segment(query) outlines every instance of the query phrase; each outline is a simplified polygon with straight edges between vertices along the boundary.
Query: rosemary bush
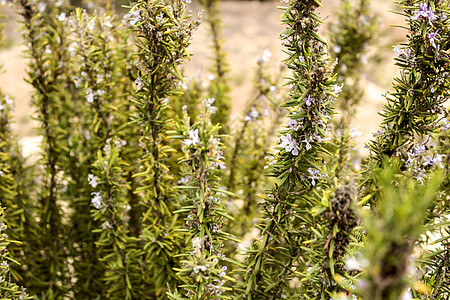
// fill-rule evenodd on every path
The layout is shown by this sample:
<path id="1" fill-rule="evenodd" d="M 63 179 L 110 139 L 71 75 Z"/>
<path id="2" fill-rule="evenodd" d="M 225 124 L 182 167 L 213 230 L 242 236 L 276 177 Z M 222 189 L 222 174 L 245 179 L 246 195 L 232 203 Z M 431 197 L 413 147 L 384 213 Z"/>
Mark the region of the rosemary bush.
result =
<path id="1" fill-rule="evenodd" d="M 0 2 L 11 4 L 20 14 L 28 64 L 27 82 L 33 87 L 32 104 L 42 140 L 39 161 L 31 165 L 23 155 L 12 125 L 13 98 L 0 91 L 0 299 L 413 299 L 450 299 L 449 161 L 449 119 L 447 101 L 450 95 L 450 6 L 445 0 L 398 0 L 405 21 L 406 41 L 393 48 L 401 75 L 393 80 L 393 91 L 387 93 L 380 129 L 367 144 L 370 153 L 364 158 L 356 154 L 353 138 L 359 133 L 350 126 L 364 90 L 361 79 L 366 51 L 377 35 L 377 20 L 367 0 L 342 0 L 328 40 L 318 34 L 323 22 L 316 10 L 323 4 L 321 0 L 283 0 L 281 21 L 285 28 L 280 37 L 285 55 L 284 66 L 273 71 L 268 50 L 256 61 L 253 92 L 239 117 L 231 120 L 230 77 L 221 35 L 220 0 L 200 0 L 212 39 L 212 57 L 209 80 L 183 72 L 181 65 L 190 59 L 189 43 L 202 18 L 190 16 L 190 0 L 129 0 L 126 15 L 120 15 L 108 1 L 96 1 L 91 5 L 78 1 L 55 1 L 15 0 Z"/>

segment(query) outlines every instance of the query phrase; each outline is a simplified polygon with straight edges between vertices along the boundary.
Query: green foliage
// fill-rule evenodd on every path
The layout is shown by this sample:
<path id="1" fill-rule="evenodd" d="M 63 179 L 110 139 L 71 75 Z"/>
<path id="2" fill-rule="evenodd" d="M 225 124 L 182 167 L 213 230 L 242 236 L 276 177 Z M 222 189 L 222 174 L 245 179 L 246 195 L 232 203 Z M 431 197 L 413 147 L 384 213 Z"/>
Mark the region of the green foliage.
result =
<path id="1" fill-rule="evenodd" d="M 280 69 L 276 77 L 272 79 L 267 70 L 267 63 L 270 52 L 266 50 L 264 56 L 258 59 L 255 72 L 253 96 L 246 103 L 243 113 L 232 134 L 233 138 L 230 142 L 231 148 L 227 157 L 228 165 L 228 173 L 225 182 L 227 189 L 236 195 L 229 198 L 231 203 L 230 210 L 235 219 L 230 222 L 229 228 L 239 236 L 244 235 L 250 226 L 254 226 L 257 215 L 257 209 L 258 195 L 263 193 L 269 178 L 264 176 L 265 160 L 269 154 L 270 147 L 273 143 L 280 125 L 286 112 L 280 105 L 286 98 L 286 92 L 280 88 L 282 78 L 285 73 L 284 67 Z"/>
<path id="2" fill-rule="evenodd" d="M 202 0 L 213 42 L 214 56 L 209 80 L 182 74 L 179 66 L 190 57 L 187 48 L 200 20 L 192 20 L 188 8 L 189 0 L 139 0 L 129 2 L 129 14 L 122 18 L 116 15 L 112 4 L 97 0 L 88 10 L 73 9 L 67 1 L 14 0 L 15 5 L 22 17 L 28 60 L 28 81 L 33 88 L 33 105 L 42 140 L 41 159 L 33 166 L 24 159 L 11 127 L 12 99 L 0 93 L 0 255 L 0 293 L 4 299 L 245 299 L 399 299 L 412 296 L 424 299 L 448 299 L 449 249 L 449 172 L 448 111 L 444 108 L 449 95 L 449 9 L 447 1 L 400 0 L 407 22 L 408 42 L 395 49 L 401 72 L 382 114 L 384 118 L 380 131 L 370 145 L 364 171 L 358 174 L 359 159 L 352 139 L 358 132 L 348 127 L 361 97 L 362 57 L 376 34 L 376 23 L 367 1 L 343 0 L 330 38 L 333 51 L 330 58 L 327 44 L 318 34 L 322 21 L 315 11 L 321 4 L 320 0 L 283 0 L 282 23 L 287 27 L 281 34 L 286 66 L 273 74 L 268 67 L 269 51 L 257 61 L 254 91 L 237 122 L 229 122 L 230 103 L 227 70 L 220 32 L 219 0 Z M 331 127 L 335 101 L 344 114 Z"/>
<path id="3" fill-rule="evenodd" d="M 427 209 L 434 200 L 442 178 L 442 174 L 436 174 L 424 185 L 418 184 L 414 179 L 399 176 L 399 162 L 394 160 L 384 160 L 382 168 L 374 170 L 374 182 L 378 189 L 376 196 L 378 201 L 373 212 L 363 211 L 362 215 L 367 236 L 367 242 L 364 248 L 362 260 L 367 260 L 361 264 L 366 264 L 362 281 L 358 284 L 364 299 L 400 299 L 406 292 L 408 269 L 415 242 L 425 230 L 424 223 L 427 216 Z"/>
<path id="4" fill-rule="evenodd" d="M 219 123 L 222 127 L 221 132 L 223 133 L 227 131 L 227 127 L 231 111 L 231 101 L 229 95 L 230 87 L 227 79 L 228 66 L 225 53 L 223 49 L 223 41 L 221 37 L 221 28 L 222 26 L 220 17 L 219 6 L 220 0 L 199 0 L 204 9 L 206 14 L 206 21 L 210 30 L 212 42 L 212 47 L 214 52 L 213 56 L 213 64 L 211 68 L 211 72 L 213 77 L 209 85 L 208 90 L 209 97 L 215 99 L 215 105 L 217 108 L 217 112 L 212 117 L 213 123 Z"/>
<path id="5" fill-rule="evenodd" d="M 223 251 L 223 242 L 229 240 L 238 240 L 221 230 L 226 219 L 232 219 L 225 210 L 221 198 L 227 192 L 220 190 L 220 174 L 224 168 L 222 145 L 218 135 L 219 126 L 211 124 L 211 114 L 215 109 L 209 99 L 204 101 L 204 108 L 194 125 L 190 125 L 189 115 L 185 114 L 182 122 L 178 122 L 174 133 L 173 138 L 183 139 L 182 148 L 184 155 L 180 160 L 182 164 L 182 179 L 178 188 L 182 191 L 180 195 L 183 199 L 181 208 L 174 213 L 183 214 L 188 231 L 187 248 L 182 255 L 181 267 L 177 269 L 177 274 L 184 284 L 179 287 L 183 289 L 183 299 L 208 299 L 212 297 L 218 299 L 229 299 L 224 292 L 231 289 L 222 286 L 229 280 L 235 281 L 225 273 L 228 267 L 219 265 L 226 261 Z M 178 294 L 168 293 L 170 299 L 181 299 Z"/>
<path id="6" fill-rule="evenodd" d="M 354 115 L 356 108 L 364 94 L 364 88 L 361 81 L 362 75 L 367 59 L 366 53 L 369 45 L 374 41 L 378 27 L 378 22 L 377 17 L 371 9 L 369 0 L 342 0 L 337 15 L 336 21 L 329 24 L 330 35 L 331 55 L 337 62 L 334 71 L 337 75 L 337 81 L 342 89 L 337 102 L 337 106 L 341 115 L 335 121 L 337 127 L 342 129 L 349 126 Z"/>

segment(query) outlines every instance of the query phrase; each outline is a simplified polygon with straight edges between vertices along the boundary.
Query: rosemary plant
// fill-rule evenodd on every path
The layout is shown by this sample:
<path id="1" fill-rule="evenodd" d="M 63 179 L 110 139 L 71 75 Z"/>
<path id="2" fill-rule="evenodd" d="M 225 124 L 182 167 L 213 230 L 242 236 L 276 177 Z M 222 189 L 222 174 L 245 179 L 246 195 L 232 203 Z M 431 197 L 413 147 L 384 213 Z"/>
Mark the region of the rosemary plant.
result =
<path id="1" fill-rule="evenodd" d="M 273 143 L 278 130 L 285 115 L 285 109 L 279 106 L 286 99 L 286 93 L 280 86 L 285 71 L 282 66 L 274 78 L 269 75 L 267 63 L 271 54 L 267 49 L 263 56 L 257 60 L 254 83 L 254 95 L 247 101 L 243 113 L 232 134 L 233 138 L 230 142 L 231 150 L 227 158 L 228 164 L 228 172 L 225 184 L 229 191 L 236 195 L 230 198 L 230 207 L 234 220 L 230 221 L 230 230 L 241 236 L 245 233 L 249 226 L 255 225 L 254 221 L 257 217 L 257 197 L 264 192 L 263 188 L 267 182 L 266 177 L 263 176 L 264 170 L 264 161 Z"/>
<path id="2" fill-rule="evenodd" d="M 356 108 L 364 94 L 364 89 L 362 85 L 361 79 L 367 59 L 366 53 L 368 48 L 374 41 L 377 35 L 378 23 L 378 19 L 371 9 L 369 0 L 342 0 L 337 15 L 336 21 L 329 24 L 331 52 L 332 57 L 337 60 L 334 71 L 338 74 L 337 83 L 341 86 L 342 91 L 336 105 L 340 113 L 339 117 L 335 118 L 336 127 L 341 129 L 341 130 L 349 126 L 355 113 Z"/>
<path id="3" fill-rule="evenodd" d="M 374 212 L 364 211 L 362 217 L 365 223 L 364 227 L 367 234 L 367 240 L 361 261 L 357 263 L 357 267 L 364 268 L 363 277 L 358 283 L 359 293 L 365 299 L 373 300 L 382 299 L 398 299 L 413 298 L 407 288 L 411 280 L 408 273 L 415 242 L 425 230 L 424 224 L 427 217 L 427 210 L 436 198 L 436 193 L 442 180 L 442 174 L 431 176 L 426 185 L 422 185 L 413 179 L 402 176 L 398 176 L 400 172 L 400 164 L 398 160 L 383 161 L 382 168 L 374 170 L 374 182 L 379 188 L 380 195 L 376 195 L 377 205 Z"/>
<path id="4" fill-rule="evenodd" d="M 105 273 L 102 279 L 104 282 L 102 296 L 108 299 L 133 299 L 144 296 L 140 286 L 142 279 L 142 273 L 146 271 L 144 267 L 138 260 L 141 251 L 136 248 L 137 239 L 129 237 L 127 222 L 128 218 L 127 213 L 131 208 L 126 199 L 128 186 L 123 169 L 125 164 L 119 157 L 122 145 L 121 141 L 109 139 L 103 150 L 98 152 L 98 158 L 94 165 L 94 172 L 88 177 L 93 190 L 91 203 L 93 207 L 92 216 L 99 225 L 93 230 L 100 235 L 96 241 L 97 251 L 101 261 L 105 266 Z"/>
<path id="5" fill-rule="evenodd" d="M 274 299 L 294 296 L 299 285 L 292 285 L 294 278 L 299 278 L 300 272 L 306 269 L 305 261 L 301 257 L 307 255 L 313 221 L 304 218 L 303 213 L 311 204 L 315 189 L 321 185 L 321 156 L 325 151 L 323 145 L 326 135 L 327 124 L 331 119 L 333 99 L 339 91 L 331 74 L 332 68 L 326 53 L 326 44 L 316 33 L 321 20 L 313 11 L 320 6 L 320 1 L 301 1 L 293 0 L 284 8 L 282 19 L 288 28 L 281 34 L 288 56 L 285 62 L 294 75 L 287 83 L 292 89 L 289 100 L 282 104 L 288 111 L 290 119 L 285 129 L 280 131 L 280 143 L 272 162 L 272 175 L 278 179 L 271 191 L 264 199 L 262 204 L 264 217 L 262 224 L 258 225 L 262 236 L 248 253 L 245 265 L 244 284 L 239 288 L 248 299 Z M 317 291 L 313 290 L 311 294 L 302 294 L 303 297 L 317 297 Z"/>
<path id="6" fill-rule="evenodd" d="M 141 131 L 141 137 L 140 141 L 144 152 L 141 162 L 142 172 L 134 175 L 141 177 L 141 186 L 136 190 L 142 195 L 144 212 L 143 217 L 143 224 L 145 228 L 142 236 L 145 252 L 148 276 L 148 283 L 152 286 L 150 290 L 154 297 L 164 297 L 167 285 L 174 286 L 175 274 L 172 269 L 177 261 L 175 257 L 180 248 L 180 235 L 175 232 L 180 226 L 173 215 L 174 208 L 179 206 L 169 181 L 173 180 L 166 163 L 168 156 L 174 150 L 166 143 L 166 132 L 170 122 L 168 115 L 168 98 L 172 95 L 175 84 L 182 79 L 177 67 L 181 62 L 189 57 L 186 49 L 193 31 L 198 26 L 198 20 L 189 24 L 187 12 L 187 1 L 176 0 L 169 4 L 158 1 L 139 1 L 133 3 L 130 13 L 133 17 L 129 19 L 136 27 L 138 38 L 137 45 L 139 49 L 137 65 L 139 73 L 136 83 L 136 90 L 134 102 L 138 112 L 132 116 L 132 122 L 138 125 Z"/>
<path id="7" fill-rule="evenodd" d="M 29 63 L 29 82 L 35 89 L 33 105 L 36 109 L 36 118 L 41 123 L 40 132 L 44 138 L 42 163 L 43 169 L 41 188 L 39 195 L 38 213 L 41 245 L 40 249 L 33 249 L 37 266 L 30 281 L 26 283 L 28 287 L 33 288 L 33 292 L 40 297 L 53 299 L 64 296 L 69 285 L 67 263 L 67 228 L 62 219 L 60 181 L 62 175 L 60 167 L 60 154 L 63 150 L 64 140 L 64 131 L 57 128 L 65 116 L 64 105 L 65 97 L 58 93 L 64 78 L 65 55 L 60 50 L 65 41 L 64 37 L 58 29 L 57 25 L 52 24 L 51 18 L 44 14 L 45 8 L 41 12 L 32 1 L 24 0 L 17 0 L 19 12 L 23 18 L 23 23 L 25 30 L 24 37 L 29 47 L 27 52 L 30 58 Z"/>
<path id="8" fill-rule="evenodd" d="M 404 9 L 404 13 L 408 26 L 404 29 L 408 30 L 408 42 L 400 45 L 394 49 L 397 55 L 396 65 L 400 67 L 400 78 L 396 78 L 393 86 L 395 91 L 386 95 L 387 102 L 382 111 L 383 121 L 382 126 L 374 141 L 369 144 L 372 158 L 381 163 L 384 156 L 391 157 L 395 155 L 402 156 L 406 162 L 408 155 L 414 155 L 412 147 L 415 147 L 416 137 L 426 141 L 428 136 L 434 131 L 442 115 L 448 113 L 443 104 L 448 100 L 449 86 L 447 78 L 449 74 L 448 65 L 449 57 L 448 50 L 450 46 L 449 39 L 448 1 L 414 1 L 407 0 L 398 2 Z"/>
<path id="9" fill-rule="evenodd" d="M 225 167 L 222 146 L 218 134 L 219 126 L 211 124 L 211 114 L 216 110 L 210 98 L 204 102 L 204 109 L 194 124 L 190 125 L 189 115 L 185 114 L 182 122 L 178 122 L 174 138 L 182 139 L 183 151 L 185 155 L 181 160 L 182 164 L 183 177 L 180 183 L 179 189 L 184 190 L 183 196 L 184 200 L 181 209 L 175 212 L 184 214 L 188 232 L 188 248 L 182 255 L 182 267 L 176 269 L 183 284 L 179 286 L 181 290 L 181 295 L 177 292 L 168 294 L 171 299 L 202 299 L 219 298 L 228 299 L 226 291 L 231 290 L 223 285 L 229 280 L 235 280 L 226 275 L 227 268 L 223 263 L 226 259 L 223 252 L 223 242 L 227 240 L 237 240 L 221 230 L 226 220 L 231 218 L 224 209 L 221 198 L 226 192 L 220 189 L 220 174 Z"/>
<path id="10" fill-rule="evenodd" d="M 206 22 L 209 27 L 212 40 L 212 47 L 214 51 L 213 60 L 215 60 L 211 69 L 212 75 L 212 79 L 209 85 L 209 97 L 215 99 L 215 105 L 217 108 L 217 112 L 212 116 L 213 120 L 213 123 L 218 123 L 222 125 L 222 132 L 226 131 L 231 111 L 231 103 L 229 95 L 230 87 L 227 78 L 228 66 L 225 53 L 223 49 L 223 41 L 221 37 L 221 27 L 222 27 L 219 9 L 220 0 L 199 0 L 200 4 L 204 7 L 206 14 Z"/>

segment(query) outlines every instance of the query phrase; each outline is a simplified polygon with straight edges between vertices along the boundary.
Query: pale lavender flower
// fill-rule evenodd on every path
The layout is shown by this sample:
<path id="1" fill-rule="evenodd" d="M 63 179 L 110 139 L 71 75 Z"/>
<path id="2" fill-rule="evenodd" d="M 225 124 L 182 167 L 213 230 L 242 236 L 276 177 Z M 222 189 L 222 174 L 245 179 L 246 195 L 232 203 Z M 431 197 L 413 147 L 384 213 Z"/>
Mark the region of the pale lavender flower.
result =
<path id="1" fill-rule="evenodd" d="M 90 174 L 88 176 L 88 181 L 90 185 L 94 188 L 99 184 L 97 182 L 98 178 L 99 177 L 94 176 L 96 175 Z"/>
<path id="2" fill-rule="evenodd" d="M 349 134 L 351 138 L 354 138 L 362 135 L 362 131 L 361 133 L 358 129 L 360 127 L 354 127 L 356 128 L 352 128 Z"/>
<path id="3" fill-rule="evenodd" d="M 314 100 L 309 94 L 307 98 L 303 99 L 308 107 L 311 106 L 312 102 L 312 100 Z"/>
<path id="4" fill-rule="evenodd" d="M 333 89 L 334 87 L 334 89 L 333 93 L 337 95 L 339 95 L 340 91 L 341 93 L 343 89 L 343 85 L 345 84 L 340 85 L 342 86 L 336 85 L 334 85 Z"/>
<path id="5" fill-rule="evenodd" d="M 400 46 L 396 46 L 393 50 L 393 51 L 395 54 L 396 55 L 399 57 L 402 53 L 402 50 Z"/>
<path id="6" fill-rule="evenodd" d="M 249 115 L 245 116 L 244 119 L 246 121 L 255 121 L 258 117 L 259 116 L 259 112 L 254 108 L 256 107 L 252 107 L 250 112 Z"/>
<path id="7" fill-rule="evenodd" d="M 305 62 L 305 60 L 304 56 L 300 56 L 299 58 L 300 62 Z"/>
<path id="8" fill-rule="evenodd" d="M 226 275 L 226 272 L 224 272 L 228 269 L 226 268 L 228 267 L 224 266 L 220 269 L 223 270 L 219 273 L 219 277 L 222 277 Z"/>
<path id="9" fill-rule="evenodd" d="M 297 120 L 294 119 L 290 119 L 288 123 L 287 122 L 287 127 L 292 129 L 296 131 L 301 128 L 300 127 L 300 126 Z"/>
<path id="10" fill-rule="evenodd" d="M 427 36 L 429 40 L 429 42 L 434 46 L 432 47 L 436 48 L 435 39 L 438 43 L 439 41 L 436 37 L 437 33 L 438 35 L 438 30 L 435 31 L 437 32 L 432 33 L 428 33 Z"/>
<path id="11" fill-rule="evenodd" d="M 96 209 L 100 209 L 101 205 L 102 205 L 102 201 L 101 196 L 99 192 L 92 192 L 91 195 L 94 196 L 91 201 L 91 202 Z"/>
<path id="12" fill-rule="evenodd" d="M 411 18 L 414 20 L 418 20 L 425 19 L 427 18 L 430 24 L 436 19 L 438 18 L 438 17 L 430 7 L 429 10 L 426 2 L 419 4 L 419 11 L 415 11 L 417 12 Z"/>
<path id="13" fill-rule="evenodd" d="M 79 87 L 81 83 L 81 81 L 80 77 L 76 76 L 75 75 L 72 79 L 76 87 Z"/>
<path id="14" fill-rule="evenodd" d="M 94 100 L 94 94 L 92 90 L 93 89 L 88 89 L 86 92 L 86 98 L 89 103 L 92 103 Z"/>
<path id="15" fill-rule="evenodd" d="M 142 87 L 143 83 L 141 79 L 139 78 L 138 77 L 135 81 L 136 87 L 137 85 L 137 90 L 140 90 Z"/>
<path id="16" fill-rule="evenodd" d="M 281 140 L 280 146 L 285 149 L 286 152 L 289 152 L 293 154 L 291 155 L 298 155 L 299 153 L 300 148 L 299 148 L 297 143 L 292 137 L 289 133 L 284 136 L 282 135 L 280 138 L 280 142 Z"/>
<path id="17" fill-rule="evenodd" d="M 307 137 L 309 136 L 304 135 L 304 139 L 301 141 L 304 143 L 306 143 L 305 147 L 308 152 L 312 147 L 310 143 L 312 140 L 313 142 L 313 138 L 311 137 Z"/>
<path id="18" fill-rule="evenodd" d="M 141 10 L 139 9 L 134 10 L 131 14 L 132 17 L 133 15 L 133 17 L 129 19 L 130 24 L 132 25 L 136 25 L 136 23 L 140 20 L 140 16 Z"/>
<path id="19" fill-rule="evenodd" d="M 316 179 L 320 179 L 322 177 L 320 171 L 317 169 L 313 169 L 310 167 L 309 169 L 308 167 L 308 171 L 311 175 L 307 177 L 310 179 L 311 179 L 311 185 L 314 186 L 316 185 Z"/>

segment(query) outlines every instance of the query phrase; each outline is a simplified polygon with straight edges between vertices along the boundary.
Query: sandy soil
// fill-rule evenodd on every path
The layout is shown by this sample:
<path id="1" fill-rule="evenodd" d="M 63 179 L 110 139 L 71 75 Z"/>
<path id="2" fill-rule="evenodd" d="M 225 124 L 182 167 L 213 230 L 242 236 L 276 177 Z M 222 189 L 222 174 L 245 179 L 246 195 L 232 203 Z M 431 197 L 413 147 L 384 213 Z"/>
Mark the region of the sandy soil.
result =
<path id="1" fill-rule="evenodd" d="M 253 1 L 224 1 L 221 5 L 222 10 L 224 45 L 230 66 L 230 76 L 233 87 L 232 95 L 233 103 L 233 115 L 238 114 L 251 92 L 253 71 L 256 59 L 262 55 L 264 49 L 269 49 L 273 54 L 270 62 L 275 66 L 281 62 L 283 55 L 278 37 L 283 28 L 280 24 L 280 11 L 277 7 L 278 1 L 263 2 Z M 398 44 L 404 37 L 405 33 L 400 29 L 390 27 L 389 24 L 398 24 L 402 22 L 400 17 L 386 11 L 395 9 L 395 5 L 389 0 L 373 0 L 373 8 L 382 18 L 383 25 L 378 43 L 371 51 L 384 58 L 382 64 L 375 66 L 369 63 L 365 81 L 366 95 L 361 104 L 355 124 L 363 134 L 360 138 L 360 142 L 367 141 L 376 130 L 380 119 L 377 114 L 384 102 L 381 94 L 389 90 L 392 79 L 398 72 L 393 65 L 392 46 Z M 10 11 L 5 11 L 8 15 L 6 34 L 9 39 L 14 41 L 14 45 L 8 49 L 0 51 L 0 64 L 4 65 L 5 72 L 0 75 L 0 88 L 15 97 L 16 101 L 15 115 L 16 119 L 15 129 L 21 137 L 32 137 L 36 134 L 33 129 L 36 125 L 31 119 L 32 111 L 29 104 L 31 90 L 28 84 L 22 79 L 26 77 L 26 62 L 23 56 L 24 47 L 16 30 L 18 26 Z M 195 34 L 192 42 L 191 51 L 194 55 L 191 61 L 184 67 L 187 75 L 197 73 L 200 69 L 204 74 L 208 72 L 209 62 L 207 58 L 211 56 L 211 50 L 204 45 L 210 45 L 210 40 L 206 26 L 202 26 Z M 337 7 L 338 1 L 325 0 L 321 15 L 327 22 L 333 19 L 333 12 Z M 194 15 L 201 8 L 194 2 L 192 7 Z"/>

